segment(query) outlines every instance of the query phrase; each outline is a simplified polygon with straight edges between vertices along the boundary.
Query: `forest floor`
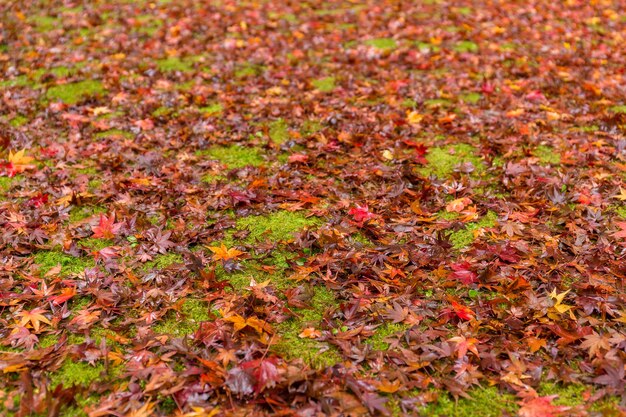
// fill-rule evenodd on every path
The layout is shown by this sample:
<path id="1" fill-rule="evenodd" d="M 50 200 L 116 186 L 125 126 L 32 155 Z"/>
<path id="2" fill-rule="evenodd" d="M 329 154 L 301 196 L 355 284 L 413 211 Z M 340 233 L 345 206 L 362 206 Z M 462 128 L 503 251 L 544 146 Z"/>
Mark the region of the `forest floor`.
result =
<path id="1" fill-rule="evenodd" d="M 339 415 L 507 416 L 536 417 L 625 415 L 626 315 L 626 57 L 626 18 L 620 1 L 284 1 L 3 1 L 0 7 L 0 340 L 0 416 L 120 416 Z"/>

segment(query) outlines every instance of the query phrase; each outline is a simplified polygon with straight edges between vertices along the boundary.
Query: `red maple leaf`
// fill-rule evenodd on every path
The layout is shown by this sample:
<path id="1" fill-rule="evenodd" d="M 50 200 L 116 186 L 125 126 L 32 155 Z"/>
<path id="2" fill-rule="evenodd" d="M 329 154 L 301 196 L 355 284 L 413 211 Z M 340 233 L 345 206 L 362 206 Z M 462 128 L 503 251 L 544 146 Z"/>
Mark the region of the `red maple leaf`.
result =
<path id="1" fill-rule="evenodd" d="M 356 222 L 361 223 L 370 219 L 374 218 L 376 216 L 370 212 L 367 205 L 362 206 L 358 205 L 354 208 L 350 209 L 348 214 L 351 215 Z"/>
<path id="2" fill-rule="evenodd" d="M 100 216 L 99 224 L 96 226 L 92 226 L 92 230 L 94 233 L 93 237 L 95 238 L 110 239 L 114 238 L 116 234 L 118 234 L 121 227 L 122 227 L 122 223 L 115 223 L 115 213 L 113 213 L 108 217 L 102 214 Z"/>
<path id="3" fill-rule="evenodd" d="M 471 265 L 466 261 L 463 262 L 455 263 L 450 266 L 453 270 L 452 277 L 458 280 L 466 285 L 477 282 L 477 274 L 470 270 Z"/>
<path id="4" fill-rule="evenodd" d="M 564 406 L 559 406 L 552 403 L 552 400 L 558 396 L 556 395 L 550 395 L 552 396 L 537 397 L 529 399 L 526 399 L 520 403 L 521 407 L 518 413 L 519 417 L 556 417 L 571 409 L 570 407 Z"/>

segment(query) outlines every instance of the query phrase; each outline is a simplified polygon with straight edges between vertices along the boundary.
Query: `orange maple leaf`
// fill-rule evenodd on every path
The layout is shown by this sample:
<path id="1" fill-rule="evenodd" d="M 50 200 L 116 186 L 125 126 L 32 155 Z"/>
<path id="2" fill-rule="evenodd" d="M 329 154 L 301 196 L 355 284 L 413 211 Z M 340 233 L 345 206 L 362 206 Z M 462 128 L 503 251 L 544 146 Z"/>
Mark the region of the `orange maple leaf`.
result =
<path id="1" fill-rule="evenodd" d="M 42 314 L 46 311 L 40 308 L 36 308 L 30 311 L 24 310 L 16 314 L 16 315 L 21 317 L 20 326 L 25 326 L 30 323 L 35 332 L 39 331 L 41 323 L 51 324 L 48 318 L 47 318 Z"/>
<path id="2" fill-rule="evenodd" d="M 214 253 L 215 259 L 220 260 L 228 260 L 235 259 L 245 253 L 234 248 L 229 249 L 222 243 L 220 247 L 215 246 L 207 248 Z"/>

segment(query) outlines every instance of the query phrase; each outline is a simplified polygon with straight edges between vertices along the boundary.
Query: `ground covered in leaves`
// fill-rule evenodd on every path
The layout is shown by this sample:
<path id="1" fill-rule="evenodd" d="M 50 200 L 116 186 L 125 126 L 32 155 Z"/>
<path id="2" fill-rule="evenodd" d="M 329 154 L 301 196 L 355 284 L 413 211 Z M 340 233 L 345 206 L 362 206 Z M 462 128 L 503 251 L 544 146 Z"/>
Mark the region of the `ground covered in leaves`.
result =
<path id="1" fill-rule="evenodd" d="M 626 352 L 624 279 L 626 274 L 626 94 L 625 63 L 626 21 L 620 1 L 331 1 L 30 1 L 0 4 L 0 279 L 0 414 L 10 416 L 148 416 L 297 415 L 552 416 L 623 416 Z"/>

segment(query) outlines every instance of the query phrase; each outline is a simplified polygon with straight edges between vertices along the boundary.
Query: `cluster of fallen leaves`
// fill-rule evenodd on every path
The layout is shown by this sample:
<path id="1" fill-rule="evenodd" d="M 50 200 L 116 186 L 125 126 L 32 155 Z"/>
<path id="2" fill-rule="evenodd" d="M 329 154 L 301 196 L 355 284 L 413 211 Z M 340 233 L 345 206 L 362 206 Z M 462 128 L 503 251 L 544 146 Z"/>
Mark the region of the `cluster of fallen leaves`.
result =
<path id="1" fill-rule="evenodd" d="M 0 176 L 5 179 L 0 206 L 0 365 L 3 408 L 16 415 L 60 415 L 80 398 L 96 399 L 84 408 L 90 417 L 167 415 L 196 416 L 255 413 L 315 415 L 412 414 L 434 399 L 433 389 L 461 398 L 478 385 L 494 385 L 519 397 L 519 416 L 586 415 L 586 407 L 565 407 L 536 392 L 541 381 L 588 384 L 588 404 L 606 395 L 623 395 L 626 379 L 625 291 L 626 222 L 624 216 L 626 171 L 624 43 L 625 22 L 616 3 L 575 0 L 560 2 L 439 2 L 182 2 L 64 2 L 11 2 L 1 5 L 0 64 L 6 81 L 0 90 Z M 332 290 L 338 303 L 324 307 L 322 322 L 305 326 L 298 337 L 322 342 L 336 351 L 342 360 L 320 369 L 272 350 L 281 337 L 279 325 L 310 308 L 315 286 Z M 287 210 L 318 218 L 320 223 L 280 242 L 262 236 L 251 242 L 245 230 L 235 231 L 235 219 Z M 252 275 L 248 288 L 235 290 L 229 280 L 253 256 L 269 274 L 276 267 L 265 261 L 277 250 L 288 250 L 289 289 Z M 207 301 L 211 314 L 188 338 L 159 333 L 154 326 L 172 315 L 184 324 L 183 302 L 191 298 Z M 52 374 L 69 361 L 104 367 L 99 381 L 80 385 L 50 384 Z M 262 163 L 232 168 L 201 151 L 230 144 L 261 150 Z M 428 158 L 441 149 L 453 158 L 459 143 L 471 145 L 476 156 L 439 175 Z M 52 88 L 95 79 L 104 89 L 72 103 L 53 98 Z M 43 272 L 36 257 L 48 250 L 91 263 L 67 274 L 61 264 Z M 366 340 L 389 323 L 403 328 L 385 339 L 390 349 L 374 349 Z M 269 124 L 280 119 L 288 125 L 287 139 L 271 140 Z M 189 69 L 169 71 L 156 64 L 157 60 L 184 58 Z M 179 254 L 184 261 L 161 267 L 145 263 L 166 254 Z M 457 231 L 470 231 L 471 243 L 457 247 L 451 238 Z M 490 213 L 497 215 L 492 225 L 468 229 Z M 333 78 L 332 92 L 314 85 L 323 77 Z M 217 102 L 222 108 L 216 114 L 196 111 Z M 57 22 L 43 32 L 39 27 L 46 16 Z M 92 210 L 83 219 L 71 220 L 72 213 Z M 95 338 L 94 328 L 108 329 L 107 337 Z M 548 148 L 555 154 L 544 158 L 535 150 Z M 54 344 L 42 346 L 44 337 L 55 337 Z M 54 71 L 59 66 L 79 68 L 71 71 Z"/>

